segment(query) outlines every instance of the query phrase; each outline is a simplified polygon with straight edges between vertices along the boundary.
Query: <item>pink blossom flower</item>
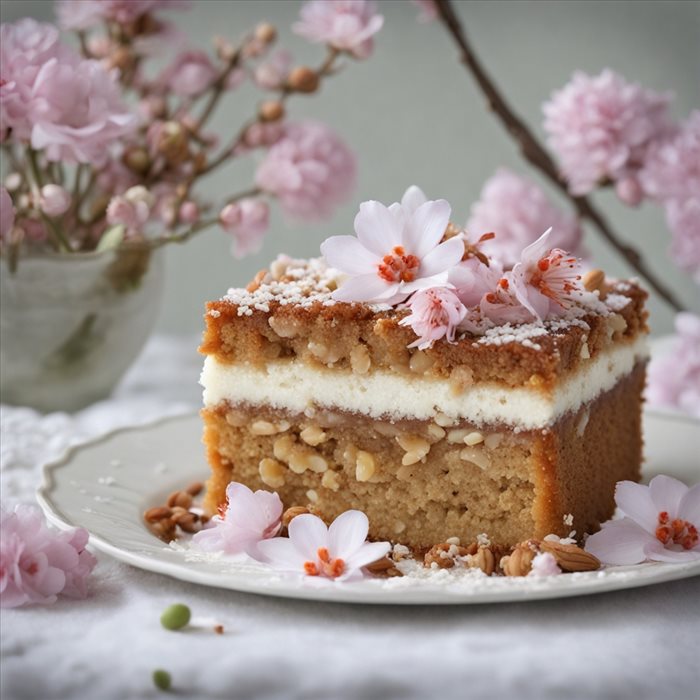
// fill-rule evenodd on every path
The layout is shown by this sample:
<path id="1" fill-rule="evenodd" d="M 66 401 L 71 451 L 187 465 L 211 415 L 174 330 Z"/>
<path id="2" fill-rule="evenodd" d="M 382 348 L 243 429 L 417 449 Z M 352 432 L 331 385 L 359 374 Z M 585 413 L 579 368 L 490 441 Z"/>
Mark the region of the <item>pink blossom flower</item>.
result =
<path id="1" fill-rule="evenodd" d="M 666 219 L 672 234 L 670 253 L 678 267 L 692 274 L 695 281 L 700 285 L 700 195 L 686 200 L 670 200 L 666 206 Z"/>
<path id="2" fill-rule="evenodd" d="M 51 217 L 61 216 L 70 208 L 71 202 L 71 195 L 62 187 L 55 184 L 47 184 L 42 187 L 40 193 L 40 206 L 42 211 L 47 215 Z"/>
<path id="3" fill-rule="evenodd" d="M 495 290 L 504 272 L 497 261 L 492 260 L 488 266 L 473 256 L 460 262 L 448 271 L 448 283 L 453 286 L 460 301 L 467 307 L 478 306 L 485 295 Z"/>
<path id="4" fill-rule="evenodd" d="M 439 13 L 435 0 L 412 0 L 412 3 L 419 8 L 420 12 L 417 19 L 421 23 L 428 23 L 433 21 L 438 17 Z"/>
<path id="5" fill-rule="evenodd" d="M 218 76 L 218 71 L 206 53 L 202 51 L 186 51 L 177 55 L 171 64 L 162 71 L 158 79 L 158 84 L 169 89 L 176 95 L 183 97 L 192 97 L 200 94 L 208 89 L 214 82 Z"/>
<path id="6" fill-rule="evenodd" d="M 635 175 L 641 166 L 650 144 L 662 136 L 669 128 L 667 109 L 670 98 L 629 82 L 609 69 L 605 69 L 600 75 L 592 77 L 582 72 L 576 72 L 569 84 L 553 94 L 549 102 L 542 105 L 545 118 L 544 127 L 549 137 L 549 143 L 558 156 L 572 194 L 586 194 L 607 178 L 614 181 Z"/>
<path id="7" fill-rule="evenodd" d="M 151 211 L 155 203 L 155 198 L 144 186 L 134 186 L 121 195 L 112 198 L 107 208 L 106 218 L 109 225 L 124 225 L 127 235 L 140 234 L 150 217 Z"/>
<path id="8" fill-rule="evenodd" d="M 336 236 L 328 238 L 321 246 L 321 251 L 329 265 L 350 276 L 333 295 L 336 300 L 349 302 L 380 302 L 390 304 L 405 300 L 411 293 L 423 288 L 445 285 L 447 278 L 447 271 L 461 260 L 464 249 L 462 241 L 456 238 L 440 243 L 450 217 L 450 206 L 444 199 L 424 203 L 407 216 L 399 205 L 389 208 L 376 201 L 363 202 L 353 224 L 358 237 Z"/>
<path id="9" fill-rule="evenodd" d="M 276 196 L 285 212 L 291 217 L 308 221 L 329 217 L 337 205 L 347 198 L 355 184 L 356 164 L 354 155 L 344 142 L 326 125 L 315 122 L 302 122 L 286 125 L 281 139 L 272 146 L 256 171 L 255 182 L 259 188 Z"/>
<path id="10" fill-rule="evenodd" d="M 312 42 L 327 44 L 340 51 L 345 51 L 360 59 L 369 57 L 373 49 L 373 36 L 383 27 L 384 17 L 377 14 L 375 3 L 370 0 L 310 0 L 301 7 L 300 20 L 293 25 L 293 31 Z"/>
<path id="11" fill-rule="evenodd" d="M 505 168 L 501 168 L 483 185 L 479 200 L 471 207 L 471 214 L 465 228 L 476 236 L 495 231 L 495 237 L 482 243 L 481 248 L 486 255 L 497 260 L 506 268 L 512 267 L 519 259 L 522 250 L 536 240 L 542 231 L 552 227 L 551 246 L 571 251 L 579 256 L 582 252 L 581 243 L 583 232 L 576 217 L 562 211 L 551 203 L 542 189 L 532 182 Z"/>
<path id="12" fill-rule="evenodd" d="M 557 248 L 551 249 L 551 228 L 523 250 L 520 262 L 516 263 L 511 272 L 503 276 L 512 287 L 512 292 L 517 300 L 538 319 L 543 320 L 552 315 L 558 315 L 571 306 L 574 298 L 582 293 L 580 269 L 580 263 L 576 258 L 565 251 Z"/>
<path id="13" fill-rule="evenodd" d="M 534 557 L 531 565 L 531 569 L 527 576 L 532 577 L 544 577 L 562 574 L 561 568 L 558 565 L 555 557 L 550 552 L 539 552 Z"/>
<path id="14" fill-rule="evenodd" d="M 514 293 L 514 288 L 511 282 L 510 273 L 506 273 L 498 282 L 494 290 L 484 295 L 480 303 L 479 308 L 482 318 L 496 325 L 502 325 L 507 323 L 516 324 L 529 323 L 535 320 L 535 316 L 530 309 L 523 305 Z"/>
<path id="15" fill-rule="evenodd" d="M 675 563 L 700 560 L 700 483 L 690 488 L 681 482 L 668 476 L 660 475 L 653 478 L 647 486 L 628 481 L 618 482 L 615 493 L 615 502 L 624 517 L 604 522 L 601 530 L 587 539 L 585 549 L 606 564 L 621 565 L 632 565 L 648 560 Z"/>
<path id="16" fill-rule="evenodd" d="M 185 223 L 190 224 L 196 223 L 199 218 L 200 214 L 199 208 L 196 202 L 189 200 L 191 201 L 184 201 L 180 207 L 179 214 L 180 220 Z"/>
<path id="17" fill-rule="evenodd" d="M 185 0 L 57 0 L 56 9 L 61 28 L 69 30 L 76 29 L 86 29 L 105 20 L 112 20 L 122 24 L 131 24 L 144 15 L 161 10 L 176 9 L 186 9 L 190 3 Z"/>
<path id="18" fill-rule="evenodd" d="M 285 82 L 292 65 L 292 54 L 287 50 L 281 49 L 276 51 L 270 56 L 268 60 L 261 63 L 255 68 L 254 75 L 255 83 L 261 88 L 269 90 L 274 90 L 280 88 Z"/>
<path id="19" fill-rule="evenodd" d="M 15 209 L 10 195 L 5 187 L 0 186 L 0 241 L 6 241 L 14 225 L 15 217 Z"/>
<path id="20" fill-rule="evenodd" d="M 279 121 L 273 122 L 261 122 L 257 121 L 246 128 L 242 142 L 236 145 L 233 151 L 234 155 L 239 155 L 247 152 L 252 149 L 263 147 L 271 146 L 280 141 L 285 134 L 286 126 L 283 122 Z"/>
<path id="21" fill-rule="evenodd" d="M 677 201 L 684 202 L 692 198 L 700 197 L 700 110 L 695 110 L 681 126 L 667 138 L 660 140 L 649 149 L 640 177 L 642 185 L 647 195 L 659 202 Z"/>
<path id="22" fill-rule="evenodd" d="M 409 326 L 419 338 L 407 347 L 417 347 L 422 350 L 432 347 L 434 342 L 444 337 L 450 343 L 454 342 L 455 334 L 458 326 L 465 317 L 467 310 L 453 290 L 446 287 L 432 287 L 415 292 L 406 303 L 412 313 L 400 321 L 400 325 Z"/>
<path id="23" fill-rule="evenodd" d="M 88 532 L 81 528 L 59 533 L 53 532 L 46 527 L 38 509 L 30 506 L 16 506 L 14 512 L 0 511 L 0 605 L 5 608 L 17 607 L 27 604 L 47 604 L 55 602 L 58 594 L 75 598 L 84 598 L 87 594 L 87 578 L 96 564 L 96 558 L 85 549 L 88 539 Z"/>
<path id="24" fill-rule="evenodd" d="M 242 484 L 231 481 L 226 490 L 227 505 L 223 516 L 216 516 L 210 521 L 211 525 L 195 534 L 192 541 L 194 546 L 205 551 L 221 551 L 227 554 L 246 554 L 257 557 L 258 546 L 264 541 L 274 537 L 280 531 L 283 506 L 278 494 L 260 490 L 254 492 Z"/>
<path id="25" fill-rule="evenodd" d="M 246 198 L 224 207 L 219 216 L 219 222 L 223 229 L 234 236 L 234 241 L 232 247 L 232 253 L 235 258 L 239 259 L 259 251 L 265 234 L 269 227 L 269 205 L 261 199 Z"/>
<path id="26" fill-rule="evenodd" d="M 675 321 L 676 335 L 669 351 L 657 357 L 653 356 L 649 366 L 646 399 L 650 406 L 678 409 L 700 419 L 700 316 L 685 312 L 677 315 Z"/>
<path id="27" fill-rule="evenodd" d="M 319 517 L 309 514 L 298 515 L 289 523 L 289 538 L 280 537 L 260 542 L 257 549 L 263 560 L 284 571 L 293 572 L 322 580 L 345 581 L 363 576 L 362 568 L 385 556 L 390 548 L 389 542 L 366 543 L 369 523 L 366 515 L 360 511 L 350 510 L 337 517 L 328 528 Z"/>

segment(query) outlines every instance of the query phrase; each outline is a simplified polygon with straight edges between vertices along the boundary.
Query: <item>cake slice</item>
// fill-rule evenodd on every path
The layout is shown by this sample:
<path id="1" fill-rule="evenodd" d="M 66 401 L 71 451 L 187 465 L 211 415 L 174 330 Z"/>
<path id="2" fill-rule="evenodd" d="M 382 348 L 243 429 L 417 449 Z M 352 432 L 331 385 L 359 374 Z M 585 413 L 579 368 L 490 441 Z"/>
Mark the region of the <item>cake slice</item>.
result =
<path id="1" fill-rule="evenodd" d="M 319 259 L 303 261 L 280 257 L 245 289 L 234 289 L 221 299 L 208 304 L 202 351 L 206 356 L 201 382 L 204 388 L 204 440 L 212 470 L 204 506 L 213 513 L 224 502 L 226 485 L 233 479 L 255 489 L 276 490 L 287 506 L 308 504 L 328 522 L 347 509 L 363 510 L 370 520 L 370 537 L 425 549 L 454 536 L 467 543 L 485 532 L 493 542 L 508 545 L 553 533 L 565 537 L 573 527 L 580 533 L 593 531 L 614 512 L 614 483 L 624 479 L 638 480 L 642 457 L 641 404 L 647 356 L 645 294 L 634 282 L 609 282 L 605 299 L 597 292 L 578 295 L 576 303 L 553 317 L 521 323 L 486 324 L 478 333 L 464 330 L 417 347 L 415 330 L 405 323 L 410 311 L 398 304 L 338 301 L 336 291 L 345 278 Z"/>

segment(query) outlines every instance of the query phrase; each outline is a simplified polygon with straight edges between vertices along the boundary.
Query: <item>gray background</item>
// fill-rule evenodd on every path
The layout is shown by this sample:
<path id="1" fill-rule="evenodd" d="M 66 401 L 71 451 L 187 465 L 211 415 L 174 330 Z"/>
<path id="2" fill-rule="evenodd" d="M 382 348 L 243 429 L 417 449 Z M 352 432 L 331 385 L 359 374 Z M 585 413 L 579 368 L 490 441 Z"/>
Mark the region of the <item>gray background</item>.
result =
<path id="1" fill-rule="evenodd" d="M 482 98 L 457 60 L 455 49 L 439 24 L 423 25 L 416 23 L 417 9 L 405 0 L 382 0 L 379 4 L 386 21 L 370 60 L 351 64 L 345 72 L 324 84 L 322 92 L 313 98 L 295 98 L 290 105 L 291 118 L 313 116 L 331 123 L 355 149 L 359 157 L 359 187 L 349 203 L 338 210 L 332 222 L 290 227 L 276 208 L 265 247 L 259 254 L 238 262 L 228 255 L 228 240 L 221 231 L 212 228 L 184 246 L 169 248 L 167 289 L 159 329 L 176 332 L 199 330 L 204 301 L 221 295 L 230 286 L 240 286 L 280 250 L 299 256 L 317 255 L 320 242 L 330 234 L 350 233 L 358 202 L 371 198 L 389 202 L 397 199 L 408 184 L 419 184 L 431 197 L 445 197 L 452 203 L 455 221 L 463 223 L 486 178 L 501 164 L 538 179 L 519 157 L 514 146 L 494 118 L 485 111 Z M 485 2 L 459 2 L 459 11 L 482 59 L 519 112 L 542 134 L 540 104 L 554 89 L 563 85 L 576 68 L 595 73 L 607 66 L 655 90 L 675 92 L 674 117 L 681 119 L 700 104 L 700 2 L 495 1 Z M 293 35 L 290 29 L 301 4 L 293 0 L 267 1 L 198 0 L 192 12 L 170 14 L 197 46 L 206 47 L 213 33 L 235 38 L 264 17 L 279 27 L 282 43 L 290 48 L 299 62 L 320 63 L 322 50 Z M 645 252 L 660 275 L 695 309 L 700 308 L 698 291 L 689 278 L 676 270 L 666 254 L 669 237 L 661 209 L 648 204 L 635 211 L 618 203 L 612 192 L 595 196 L 619 232 Z M 247 86 L 230 96 L 212 124 L 227 140 L 254 108 L 254 90 Z M 254 162 L 240 159 L 208 180 L 205 194 L 210 200 L 246 187 L 252 178 Z M 3 22 L 27 15 L 49 20 L 53 12 L 51 2 L 38 0 L 2 0 Z M 598 265 L 612 275 L 627 276 L 631 271 L 591 229 L 586 241 Z M 668 332 L 672 327 L 672 314 L 660 301 L 651 300 L 653 331 Z"/>

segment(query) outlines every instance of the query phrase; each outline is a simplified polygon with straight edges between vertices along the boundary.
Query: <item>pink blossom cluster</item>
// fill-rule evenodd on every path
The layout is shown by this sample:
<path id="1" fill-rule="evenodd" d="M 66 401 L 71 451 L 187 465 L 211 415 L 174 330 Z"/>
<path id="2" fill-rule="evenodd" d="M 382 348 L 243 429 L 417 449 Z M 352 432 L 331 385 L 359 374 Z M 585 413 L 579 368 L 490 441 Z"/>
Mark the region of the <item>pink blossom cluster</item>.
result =
<path id="1" fill-rule="evenodd" d="M 136 119 L 124 103 L 114 77 L 106 72 L 98 61 L 84 59 L 59 41 L 57 30 L 51 25 L 39 23 L 31 19 L 24 19 L 14 24 L 3 24 L 0 30 L 0 64 L 2 68 L 0 79 L 0 129 L 4 139 L 11 130 L 14 138 L 29 142 L 34 149 L 42 149 L 48 161 L 57 161 L 102 164 L 107 160 L 108 148 L 113 142 L 131 132 L 136 127 Z"/>
<path id="2" fill-rule="evenodd" d="M 425 349 L 441 338 L 453 341 L 458 330 L 480 333 L 497 324 L 539 322 L 560 316 L 582 297 L 580 262 L 576 257 L 552 245 L 552 229 L 548 230 L 523 250 L 511 270 L 504 271 L 497 261 L 474 253 L 480 243 L 473 244 L 463 232 L 445 239 L 451 208 L 445 200 L 428 201 L 418 188 L 411 187 L 400 202 L 387 207 L 376 201 L 364 202 L 355 220 L 357 238 L 350 236 L 333 236 L 323 242 L 321 251 L 328 264 L 348 276 L 332 296 L 340 302 L 370 302 L 394 305 L 403 303 L 410 312 L 400 323 L 411 327 L 418 339 L 410 345 Z"/>
<path id="3" fill-rule="evenodd" d="M 534 183 L 505 168 L 501 168 L 484 184 L 478 201 L 472 205 L 471 213 L 466 225 L 467 231 L 477 236 L 490 232 L 497 232 L 497 236 L 482 243 L 482 250 L 506 268 L 511 268 L 517 261 L 523 248 L 533 242 L 542 231 L 552 227 L 551 245 L 562 248 L 578 256 L 583 256 L 582 242 L 583 232 L 579 221 L 575 216 L 565 213 L 551 204 L 543 190 Z"/>
<path id="4" fill-rule="evenodd" d="M 38 509 L 30 506 L 17 506 L 13 512 L 0 511 L 0 606 L 4 608 L 18 607 L 29 604 L 49 604 L 55 602 L 58 595 L 74 598 L 84 598 L 87 594 L 87 579 L 96 563 L 95 557 L 85 549 L 89 535 L 85 529 L 79 528 L 61 532 L 53 532 L 46 527 Z"/>
<path id="5" fill-rule="evenodd" d="M 667 351 L 653 357 L 649 366 L 646 396 L 647 402 L 654 407 L 677 409 L 700 418 L 700 317 L 687 312 L 678 314 L 675 321 L 676 333 L 671 346 Z"/>
<path id="6" fill-rule="evenodd" d="M 89 28 L 101 22 L 111 20 L 120 24 L 128 25 L 136 21 L 145 15 L 162 10 L 175 9 L 185 9 L 191 4 L 185 0 L 57 0 L 56 7 L 59 23 L 63 29 L 75 29 L 80 30 Z"/>
<path id="7" fill-rule="evenodd" d="M 358 511 L 345 511 L 329 527 L 317 516 L 310 514 L 297 515 L 288 525 L 288 537 L 277 536 L 282 528 L 281 520 L 283 505 L 278 494 L 260 490 L 254 492 L 242 484 L 232 481 L 226 489 L 226 505 L 221 515 L 213 517 L 207 527 L 193 536 L 193 546 L 204 551 L 217 551 L 238 557 L 250 557 L 288 573 L 310 577 L 318 583 L 352 580 L 363 576 L 363 568 L 386 555 L 390 547 L 389 542 L 367 543 L 369 525 L 367 515 Z"/>

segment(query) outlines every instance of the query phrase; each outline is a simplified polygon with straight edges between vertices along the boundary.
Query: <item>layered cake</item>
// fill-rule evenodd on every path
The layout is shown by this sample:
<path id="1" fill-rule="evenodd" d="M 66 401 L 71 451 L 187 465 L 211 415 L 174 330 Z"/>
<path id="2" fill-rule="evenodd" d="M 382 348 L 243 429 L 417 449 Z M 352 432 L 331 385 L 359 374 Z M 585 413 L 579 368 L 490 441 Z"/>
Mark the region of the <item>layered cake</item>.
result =
<path id="1" fill-rule="evenodd" d="M 422 550 L 453 537 L 472 542 L 483 532 L 494 542 L 508 545 L 554 533 L 591 532 L 612 515 L 614 485 L 622 479 L 638 480 L 642 456 L 641 401 L 647 355 L 645 293 L 634 282 L 602 281 L 598 272 L 583 280 L 577 262 L 562 251 L 546 249 L 546 236 L 524 252 L 522 265 L 505 272 L 449 224 L 439 200 L 412 209 L 365 207 L 365 220 L 378 223 L 375 241 L 368 222 L 355 220 L 359 238 L 337 237 L 323 245 L 324 258 L 296 260 L 281 256 L 248 285 L 208 304 L 202 351 L 206 356 L 203 372 L 205 443 L 212 471 L 204 506 L 213 513 L 224 503 L 226 485 L 235 480 L 252 488 L 277 491 L 285 504 L 307 505 L 328 522 L 349 508 L 364 511 L 370 520 L 370 539 L 389 540 Z"/>

